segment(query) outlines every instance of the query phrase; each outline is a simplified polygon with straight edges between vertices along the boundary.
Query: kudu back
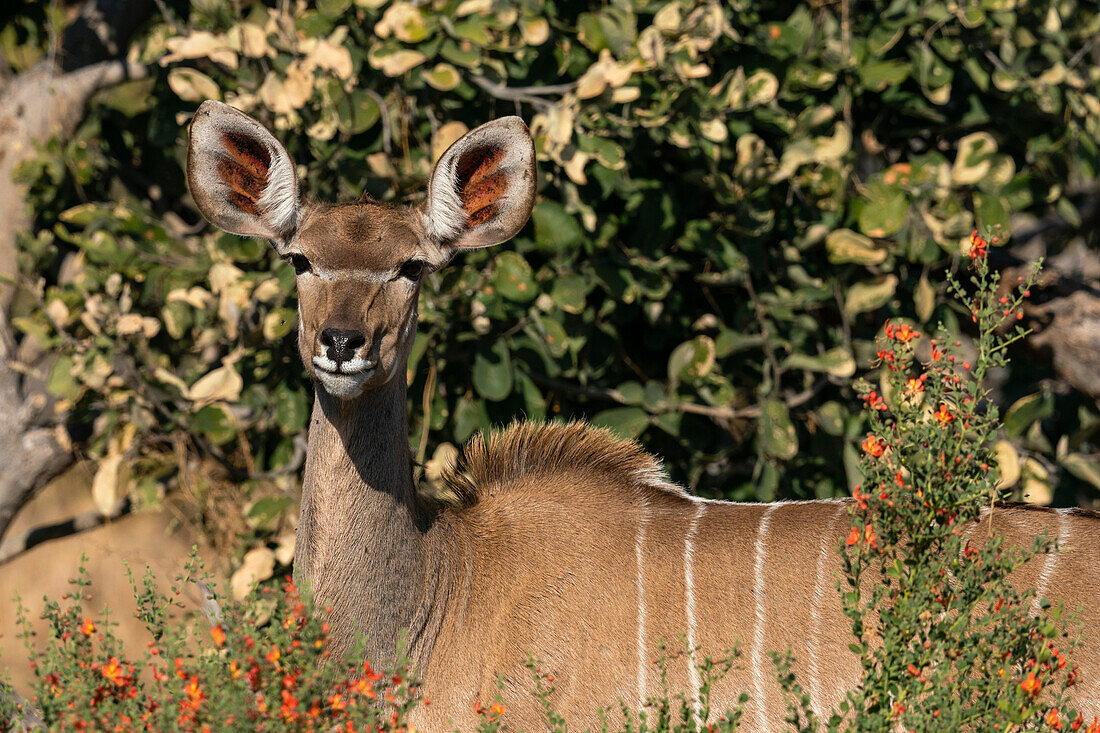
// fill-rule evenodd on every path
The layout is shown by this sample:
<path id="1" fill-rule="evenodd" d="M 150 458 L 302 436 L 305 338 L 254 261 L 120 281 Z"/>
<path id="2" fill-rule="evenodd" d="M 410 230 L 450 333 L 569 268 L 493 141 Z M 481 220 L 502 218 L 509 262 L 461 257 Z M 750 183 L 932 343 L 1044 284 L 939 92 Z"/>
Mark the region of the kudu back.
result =
<path id="1" fill-rule="evenodd" d="M 531 730 L 543 726 L 525 660 L 533 654 L 555 678 L 552 704 L 574 725 L 594 725 L 600 707 L 622 700 L 635 709 L 661 688 L 656 659 L 662 639 L 673 651 L 684 642 L 713 656 L 739 642 L 744 661 L 713 688 L 712 709 L 722 711 L 747 691 L 747 730 L 780 730 L 786 709 L 767 652 L 792 649 L 798 677 L 819 715 L 833 709 L 860 677 L 838 593 L 839 547 L 849 525 L 847 501 L 740 504 L 702 500 L 669 483 L 658 461 L 631 444 L 582 424 L 518 424 L 466 446 L 463 466 L 445 476 L 456 498 L 447 504 L 424 501 L 414 489 L 407 434 L 405 366 L 417 324 L 417 296 L 422 278 L 463 250 L 494 245 L 510 239 L 527 221 L 535 197 L 533 141 L 520 118 L 497 119 L 467 133 L 444 153 L 434 167 L 423 204 L 409 208 L 365 199 L 332 206 L 303 199 L 293 163 L 282 145 L 261 124 L 224 104 L 208 101 L 199 108 L 190 127 L 188 181 L 195 202 L 209 221 L 230 233 L 267 238 L 296 271 L 300 310 L 297 339 L 305 367 L 315 382 L 294 573 L 311 587 L 319 606 L 331 606 L 335 653 L 345 653 L 358 634 L 366 634 L 368 658 L 380 663 L 392 657 L 403 629 L 432 705 L 418 707 L 413 723 L 429 731 L 476 727 L 475 705 L 493 701 L 501 675 L 512 726 Z M 1079 608 L 1086 633 L 1099 628 L 1100 520 L 1095 513 L 1008 508 L 995 511 L 992 523 L 1014 544 L 1027 545 L 1044 530 L 1058 539 L 1062 552 L 1036 558 L 1016 574 L 1015 582 Z M 1074 694 L 1088 710 L 1100 705 L 1100 643 L 1087 638 L 1074 655 L 1082 676 Z M 697 693 L 701 680 L 686 656 L 668 663 L 670 688 Z"/>

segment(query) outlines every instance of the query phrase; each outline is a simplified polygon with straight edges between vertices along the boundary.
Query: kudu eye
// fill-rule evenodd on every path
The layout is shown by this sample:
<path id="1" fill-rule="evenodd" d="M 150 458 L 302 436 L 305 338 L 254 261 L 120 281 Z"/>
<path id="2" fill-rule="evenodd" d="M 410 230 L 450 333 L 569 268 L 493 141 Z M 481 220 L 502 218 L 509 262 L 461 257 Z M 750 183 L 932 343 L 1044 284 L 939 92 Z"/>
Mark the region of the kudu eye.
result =
<path id="1" fill-rule="evenodd" d="M 311 265 L 308 259 L 303 255 L 299 253 L 294 253 L 287 255 L 285 259 L 290 262 L 297 275 L 312 271 Z"/>
<path id="2" fill-rule="evenodd" d="M 411 259 L 403 264 L 399 270 L 399 276 L 407 279 L 413 282 L 419 281 L 423 275 L 426 269 L 426 264 L 423 260 Z"/>

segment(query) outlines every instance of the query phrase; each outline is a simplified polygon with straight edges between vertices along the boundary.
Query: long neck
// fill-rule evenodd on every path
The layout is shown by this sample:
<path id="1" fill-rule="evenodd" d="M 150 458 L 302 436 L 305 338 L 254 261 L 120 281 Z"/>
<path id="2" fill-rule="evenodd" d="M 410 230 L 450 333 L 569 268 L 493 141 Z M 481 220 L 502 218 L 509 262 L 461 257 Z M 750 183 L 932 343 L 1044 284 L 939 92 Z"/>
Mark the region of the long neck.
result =
<path id="1" fill-rule="evenodd" d="M 318 388 L 310 426 L 301 510 L 295 554 L 295 574 L 311 588 L 318 608 L 331 607 L 334 656 L 348 653 L 357 633 L 366 634 L 365 658 L 379 665 L 393 659 L 400 631 L 421 623 L 426 582 L 438 574 L 438 552 L 428 530 L 432 519 L 418 505 L 412 479 L 407 436 L 406 391 L 403 368 L 389 384 L 351 401 L 337 400 Z"/>

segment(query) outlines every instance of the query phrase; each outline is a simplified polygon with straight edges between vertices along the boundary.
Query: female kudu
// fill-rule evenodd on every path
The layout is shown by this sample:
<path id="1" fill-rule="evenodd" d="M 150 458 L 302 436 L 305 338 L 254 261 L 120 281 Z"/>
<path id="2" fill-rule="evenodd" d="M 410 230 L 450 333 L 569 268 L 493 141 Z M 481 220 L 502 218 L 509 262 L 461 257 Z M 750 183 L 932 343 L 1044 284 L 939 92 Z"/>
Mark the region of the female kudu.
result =
<path id="1" fill-rule="evenodd" d="M 778 730 L 786 709 L 766 652 L 791 648 L 798 661 L 795 669 L 819 714 L 837 706 L 860 672 L 835 587 L 841 538 L 849 526 L 846 501 L 738 504 L 697 499 L 667 481 L 658 461 L 632 444 L 581 424 L 520 424 L 466 446 L 464 469 L 446 476 L 458 499 L 446 506 L 425 502 L 415 492 L 407 436 L 405 365 L 416 330 L 419 280 L 463 250 L 495 245 L 512 237 L 528 220 L 535 193 L 535 150 L 520 118 L 501 118 L 471 131 L 447 150 L 434 167 L 423 204 L 408 208 L 364 199 L 336 206 L 302 200 L 293 162 L 281 144 L 255 120 L 223 104 L 208 100 L 191 122 L 188 179 L 193 198 L 208 221 L 232 233 L 267 238 L 298 273 L 300 353 L 317 386 L 310 429 L 294 572 L 310 586 L 320 606 L 331 606 L 335 653 L 346 652 L 358 634 L 366 634 L 368 656 L 377 663 L 392 658 L 402 629 L 432 705 L 418 708 L 416 724 L 429 730 L 476 727 L 475 703 L 492 701 L 501 674 L 513 724 L 530 729 L 542 726 L 525 661 L 532 654 L 556 675 L 553 705 L 573 724 L 594 724 L 598 708 L 620 699 L 637 708 L 660 687 L 654 660 L 660 641 L 685 641 L 711 655 L 741 641 L 746 668 L 732 671 L 713 689 L 713 709 L 724 710 L 742 692 L 751 693 L 745 720 L 753 731 Z M 1017 581 L 1082 607 L 1079 617 L 1087 629 L 1100 628 L 1100 606 L 1093 601 L 1100 567 L 1099 519 L 1086 512 L 1000 509 L 994 521 L 1010 541 L 1025 545 L 1044 530 L 1058 538 L 1063 551 L 1036 559 L 1017 574 Z M 1095 705 L 1100 698 L 1100 657 L 1091 639 L 1075 655 L 1082 672 L 1077 697 Z M 686 657 L 668 667 L 672 689 L 699 690 L 699 676 Z"/>

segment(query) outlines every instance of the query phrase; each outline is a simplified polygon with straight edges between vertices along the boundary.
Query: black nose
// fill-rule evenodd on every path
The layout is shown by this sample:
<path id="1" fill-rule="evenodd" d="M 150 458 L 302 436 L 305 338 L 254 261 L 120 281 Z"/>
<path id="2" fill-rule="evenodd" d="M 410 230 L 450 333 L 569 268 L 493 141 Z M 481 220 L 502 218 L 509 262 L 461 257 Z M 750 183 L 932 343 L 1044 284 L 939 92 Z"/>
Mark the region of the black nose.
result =
<path id="1" fill-rule="evenodd" d="M 326 348 L 326 354 L 328 358 L 337 363 L 345 362 L 352 357 L 356 349 L 365 344 L 365 337 L 361 332 L 352 330 L 324 329 L 320 336 L 322 343 Z"/>

